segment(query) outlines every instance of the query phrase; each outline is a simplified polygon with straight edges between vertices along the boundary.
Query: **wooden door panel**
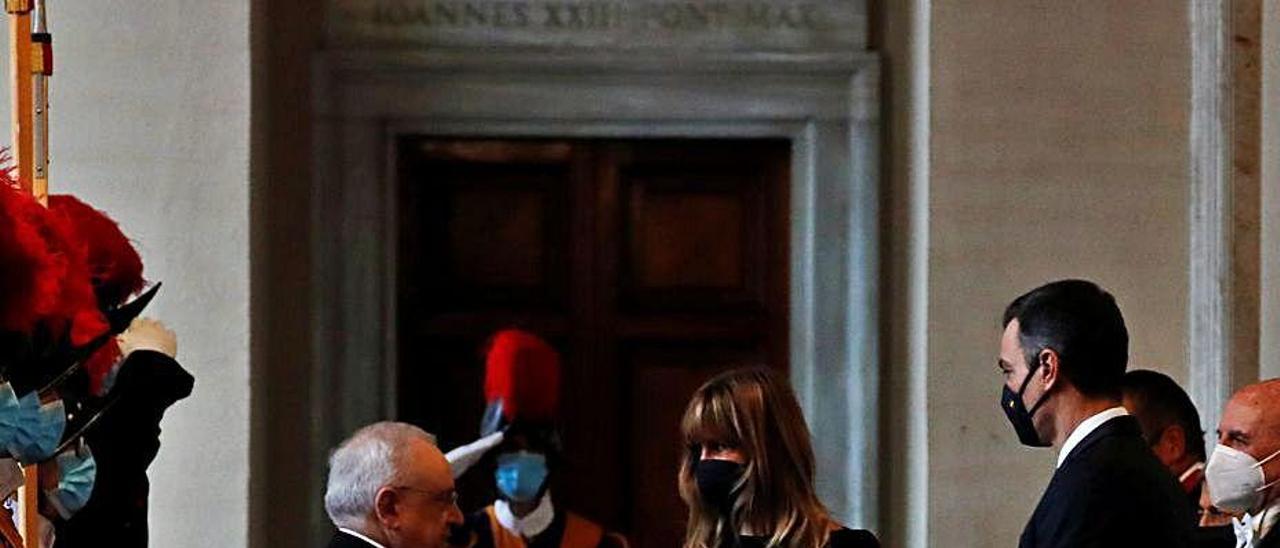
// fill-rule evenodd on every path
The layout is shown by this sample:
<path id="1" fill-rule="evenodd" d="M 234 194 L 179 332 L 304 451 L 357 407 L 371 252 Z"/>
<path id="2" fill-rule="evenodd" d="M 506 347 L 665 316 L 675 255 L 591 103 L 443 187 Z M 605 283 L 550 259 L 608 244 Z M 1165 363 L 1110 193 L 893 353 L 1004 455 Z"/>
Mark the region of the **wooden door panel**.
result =
<path id="1" fill-rule="evenodd" d="M 441 312 L 503 307 L 567 311 L 569 294 L 571 163 L 565 147 L 513 147 L 519 152 L 500 157 L 491 142 L 471 147 L 448 147 L 430 142 L 415 146 L 405 146 L 402 152 L 401 215 L 412 222 L 402 224 L 400 292 L 412 301 Z M 544 148 L 551 152 L 542 156 L 533 155 Z"/>
<path id="2" fill-rule="evenodd" d="M 730 193 L 688 192 L 655 192 L 655 184 L 636 181 L 632 185 L 628 233 L 631 237 L 629 264 L 632 270 L 625 275 L 630 282 L 629 291 L 658 290 L 676 288 L 702 288 L 727 291 L 744 289 L 744 206 L 739 197 Z M 690 223 L 689 219 L 698 219 L 697 223 Z"/>
<path id="3" fill-rule="evenodd" d="M 537 287 L 547 285 L 547 271 L 555 268 L 546 262 L 548 213 L 548 192 L 503 188 L 459 188 L 453 194 L 451 208 L 453 212 L 448 225 L 448 237 L 451 280 L 475 287 Z"/>
<path id="4" fill-rule="evenodd" d="M 619 260 L 620 312 L 650 313 L 656 310 L 731 313 L 767 311 L 769 270 L 786 266 L 773 263 L 769 238 L 787 230 L 768 214 L 771 207 L 785 207 L 785 199 L 771 185 L 780 175 L 776 166 L 785 163 L 785 147 L 764 143 L 694 146 L 684 141 L 627 147 L 618 157 L 617 180 L 622 203 L 619 228 L 626 253 Z"/>

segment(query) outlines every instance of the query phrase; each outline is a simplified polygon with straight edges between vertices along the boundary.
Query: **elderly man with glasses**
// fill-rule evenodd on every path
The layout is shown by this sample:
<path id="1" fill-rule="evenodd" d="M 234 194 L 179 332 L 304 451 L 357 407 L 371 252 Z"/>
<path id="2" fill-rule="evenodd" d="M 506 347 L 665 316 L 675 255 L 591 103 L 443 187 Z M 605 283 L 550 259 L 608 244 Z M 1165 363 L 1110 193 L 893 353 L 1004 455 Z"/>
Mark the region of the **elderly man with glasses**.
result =
<path id="1" fill-rule="evenodd" d="M 462 524 L 463 516 L 456 503 L 456 493 L 450 468 L 431 435 L 415 426 L 396 422 L 380 422 L 362 428 L 339 446 L 330 457 L 328 482 L 324 501 L 326 510 L 337 530 L 328 548 L 442 548 L 446 546 L 451 527 Z"/>

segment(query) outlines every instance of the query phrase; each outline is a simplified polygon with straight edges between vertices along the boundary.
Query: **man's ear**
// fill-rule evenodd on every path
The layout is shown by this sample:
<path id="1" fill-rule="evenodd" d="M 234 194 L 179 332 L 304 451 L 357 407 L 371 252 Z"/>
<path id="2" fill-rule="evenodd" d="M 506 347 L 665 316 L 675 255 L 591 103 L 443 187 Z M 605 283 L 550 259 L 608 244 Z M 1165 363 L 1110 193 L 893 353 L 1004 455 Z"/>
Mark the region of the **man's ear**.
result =
<path id="1" fill-rule="evenodd" d="M 1174 462 L 1179 458 L 1186 453 L 1186 434 L 1182 426 L 1174 424 L 1167 427 L 1161 432 L 1158 439 L 1153 445 L 1153 452 L 1159 457 L 1162 462 Z"/>
<path id="2" fill-rule="evenodd" d="M 1060 357 L 1056 351 L 1052 349 L 1047 348 L 1040 351 L 1037 357 L 1040 363 L 1036 374 L 1041 375 L 1044 380 L 1044 386 L 1046 392 L 1053 388 L 1060 376 Z"/>
<path id="3" fill-rule="evenodd" d="M 393 529 L 398 525 L 399 519 L 399 511 L 398 507 L 399 495 L 394 489 L 387 487 L 383 487 L 376 493 L 374 501 L 374 513 L 377 520 L 384 528 Z"/>
<path id="4" fill-rule="evenodd" d="M 1169 451 L 1169 455 L 1173 458 L 1178 458 L 1187 454 L 1187 432 L 1181 425 L 1175 424 L 1170 426 L 1160 433 L 1160 442 L 1161 446 L 1165 446 L 1165 451 Z"/>

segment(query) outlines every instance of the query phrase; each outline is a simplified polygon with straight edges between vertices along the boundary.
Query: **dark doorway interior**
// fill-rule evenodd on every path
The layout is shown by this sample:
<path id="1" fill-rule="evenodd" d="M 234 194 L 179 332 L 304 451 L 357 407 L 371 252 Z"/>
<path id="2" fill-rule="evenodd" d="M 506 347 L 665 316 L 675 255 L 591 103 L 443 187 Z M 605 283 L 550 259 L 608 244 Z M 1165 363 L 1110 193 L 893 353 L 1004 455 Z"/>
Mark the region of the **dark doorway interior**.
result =
<path id="1" fill-rule="evenodd" d="M 517 326 L 543 335 L 561 352 L 563 360 L 562 434 L 569 465 L 552 489 L 561 504 L 627 534 L 639 548 L 672 548 L 682 539 L 685 509 L 676 492 L 675 474 L 680 453 L 679 418 L 692 391 L 713 373 L 735 366 L 760 363 L 786 370 L 788 351 L 789 142 L 782 140 L 492 140 L 405 137 L 398 142 L 400 248 L 398 254 L 399 416 L 436 434 L 445 450 L 475 439 L 482 411 L 483 350 L 486 337 L 499 328 Z M 492 470 L 476 469 L 460 482 L 465 512 L 492 500 Z"/>

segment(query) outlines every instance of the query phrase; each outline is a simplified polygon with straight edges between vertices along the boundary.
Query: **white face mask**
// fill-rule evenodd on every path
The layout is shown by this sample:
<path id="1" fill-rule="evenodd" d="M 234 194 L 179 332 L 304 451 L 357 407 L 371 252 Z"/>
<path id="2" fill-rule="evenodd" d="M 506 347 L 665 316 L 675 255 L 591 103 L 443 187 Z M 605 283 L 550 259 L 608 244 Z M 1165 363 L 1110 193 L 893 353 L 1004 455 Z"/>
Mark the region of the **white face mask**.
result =
<path id="1" fill-rule="evenodd" d="M 1261 466 L 1280 454 L 1280 449 L 1259 462 L 1248 454 L 1227 446 L 1218 444 L 1215 448 L 1205 470 L 1205 477 L 1214 506 L 1231 513 L 1246 513 L 1254 510 L 1261 505 L 1265 491 L 1278 482 L 1274 481 L 1268 484 Z"/>

